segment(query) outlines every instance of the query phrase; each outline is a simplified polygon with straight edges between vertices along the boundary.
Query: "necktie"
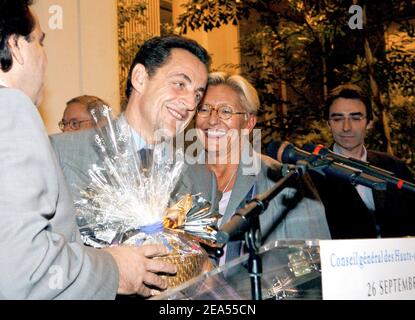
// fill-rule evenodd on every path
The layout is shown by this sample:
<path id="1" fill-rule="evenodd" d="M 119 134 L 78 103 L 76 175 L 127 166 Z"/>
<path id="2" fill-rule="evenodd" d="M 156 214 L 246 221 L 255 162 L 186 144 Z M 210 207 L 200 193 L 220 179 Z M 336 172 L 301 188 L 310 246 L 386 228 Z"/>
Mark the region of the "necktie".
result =
<path id="1" fill-rule="evenodd" d="M 153 150 L 151 149 L 145 148 L 138 150 L 138 155 L 140 159 L 141 163 L 141 167 L 144 169 L 150 169 L 152 165 L 153 161 Z"/>

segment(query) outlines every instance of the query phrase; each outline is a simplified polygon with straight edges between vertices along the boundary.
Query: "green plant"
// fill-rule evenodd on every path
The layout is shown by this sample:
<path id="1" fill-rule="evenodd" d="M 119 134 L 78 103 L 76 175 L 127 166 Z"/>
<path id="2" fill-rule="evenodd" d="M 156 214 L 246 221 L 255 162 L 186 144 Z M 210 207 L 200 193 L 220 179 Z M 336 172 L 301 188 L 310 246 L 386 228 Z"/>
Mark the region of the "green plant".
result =
<path id="1" fill-rule="evenodd" d="M 414 1 L 394 0 L 380 0 L 375 2 L 334 0 L 272 0 L 266 1 L 254 0 L 232 1 L 194 0 L 185 4 L 186 12 L 180 16 L 178 25 L 182 26 L 182 32 L 203 28 L 206 32 L 227 23 L 239 23 L 241 36 L 240 47 L 243 75 L 252 81 L 259 92 L 262 104 L 258 125 L 262 129 L 264 146 L 273 139 L 289 140 L 300 144 L 310 142 L 327 142 L 330 136 L 322 116 L 322 105 L 330 89 L 345 82 L 357 83 L 370 93 L 374 102 L 374 128 L 368 136 L 369 147 L 398 155 L 415 168 L 413 152 L 415 148 L 414 141 L 406 135 L 415 129 L 413 122 L 405 121 L 406 129 L 397 124 L 406 112 L 408 119 L 413 113 L 414 104 L 407 102 L 404 107 L 395 106 L 393 96 L 397 94 L 407 98 L 413 95 L 413 84 L 415 80 L 415 53 L 403 47 L 403 41 L 387 49 L 383 35 L 393 21 L 401 24 L 401 31 L 405 31 L 410 41 L 414 41 L 415 28 L 403 18 L 414 13 Z M 351 4 L 360 4 L 364 10 L 365 25 L 363 30 L 352 30 L 348 24 L 351 15 L 348 11 Z"/>
<path id="2" fill-rule="evenodd" d="M 138 1 L 132 4 L 131 1 L 125 0 L 118 0 L 117 4 L 118 16 L 118 35 L 120 79 L 120 94 L 122 103 L 125 103 L 125 90 L 129 69 L 133 59 L 139 47 L 149 36 L 146 32 L 132 32 L 129 30 L 135 30 L 139 29 L 144 30 L 144 26 L 146 25 L 147 21 L 145 14 L 147 7 L 146 1 Z"/>

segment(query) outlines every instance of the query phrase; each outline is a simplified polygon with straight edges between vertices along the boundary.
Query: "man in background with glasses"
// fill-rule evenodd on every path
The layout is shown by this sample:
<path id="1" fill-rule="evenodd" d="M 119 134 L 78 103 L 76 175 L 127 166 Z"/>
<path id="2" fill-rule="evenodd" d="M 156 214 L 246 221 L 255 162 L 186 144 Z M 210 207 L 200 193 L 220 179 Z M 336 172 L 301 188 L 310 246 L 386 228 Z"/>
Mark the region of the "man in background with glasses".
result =
<path id="1" fill-rule="evenodd" d="M 374 190 L 361 185 L 354 186 L 349 183 L 328 176 L 323 179 L 316 177 L 319 187 L 319 191 L 326 208 L 327 217 L 333 238 L 362 238 L 395 237 L 415 235 L 415 214 L 409 209 L 414 207 L 415 203 L 413 196 L 402 191 L 389 189 L 385 191 Z M 392 172 L 399 178 L 409 181 L 413 181 L 413 177 L 410 171 L 402 161 L 395 157 L 382 152 L 367 150 L 365 146 L 365 135 L 372 125 L 372 108 L 370 100 L 359 86 L 347 84 L 333 88 L 325 104 L 324 115 L 334 141 L 330 148 L 334 152 L 344 156 L 368 162 L 372 165 Z"/>
<path id="2" fill-rule="evenodd" d="M 109 106 L 110 105 L 98 97 L 94 96 L 87 95 L 83 95 L 73 98 L 66 103 L 66 107 L 64 111 L 62 120 L 58 124 L 62 132 L 67 132 L 85 130 L 93 128 L 93 121 L 92 116 L 90 112 L 91 109 L 105 105 Z"/>

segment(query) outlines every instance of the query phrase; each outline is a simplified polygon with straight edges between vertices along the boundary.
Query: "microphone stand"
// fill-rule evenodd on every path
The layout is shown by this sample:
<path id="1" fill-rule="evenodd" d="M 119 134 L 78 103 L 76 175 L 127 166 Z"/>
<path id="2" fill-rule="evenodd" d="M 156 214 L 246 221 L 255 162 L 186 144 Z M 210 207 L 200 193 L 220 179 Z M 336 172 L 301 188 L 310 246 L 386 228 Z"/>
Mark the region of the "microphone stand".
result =
<path id="1" fill-rule="evenodd" d="M 251 225 L 249 229 L 245 236 L 245 239 L 249 254 L 248 263 L 248 272 L 250 276 L 251 286 L 251 292 L 252 300 L 262 300 L 262 289 L 261 285 L 262 267 L 262 262 L 261 258 L 258 254 L 261 242 L 260 243 L 261 238 L 259 222 L 259 215 L 254 215 L 251 220 Z M 258 201 L 259 214 L 265 210 L 262 203 Z"/>
<path id="2" fill-rule="evenodd" d="M 248 270 L 251 280 L 251 292 L 253 300 L 262 300 L 261 282 L 262 270 L 262 263 L 261 258 L 258 253 L 261 242 L 259 215 L 266 210 L 271 200 L 286 187 L 288 183 L 304 174 L 307 166 L 307 161 L 301 159 L 294 168 L 289 168 L 287 173 L 283 173 L 284 176 L 270 189 L 263 193 L 259 194 L 253 199 L 247 203 L 245 207 L 236 212 L 229 222 L 218 232 L 217 238 L 217 242 L 224 244 L 231 240 L 237 239 L 246 232 L 245 238 L 249 253 L 248 266 Z"/>

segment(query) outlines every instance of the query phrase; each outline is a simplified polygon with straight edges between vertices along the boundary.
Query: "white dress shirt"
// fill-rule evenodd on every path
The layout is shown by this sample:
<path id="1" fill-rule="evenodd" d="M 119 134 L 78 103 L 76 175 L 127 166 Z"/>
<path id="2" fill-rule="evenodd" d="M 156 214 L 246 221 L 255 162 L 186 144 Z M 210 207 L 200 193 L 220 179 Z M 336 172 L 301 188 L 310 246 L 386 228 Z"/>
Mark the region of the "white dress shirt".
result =
<path id="1" fill-rule="evenodd" d="M 0 80 L 0 86 L 7 87 L 9 86 L 1 79 Z"/>
<path id="2" fill-rule="evenodd" d="M 231 189 L 230 191 L 223 193 L 222 197 L 219 203 L 219 212 L 222 218 L 225 213 L 227 207 L 231 196 L 232 190 Z M 219 265 L 221 266 L 221 265 L 225 264 L 226 258 L 226 250 L 227 246 L 225 245 L 223 248 L 223 254 L 219 261 Z M 222 219 L 221 217 L 218 221 L 218 226 L 221 226 L 222 224 Z"/>
<path id="3" fill-rule="evenodd" d="M 373 211 L 375 210 L 375 206 L 374 202 L 372 189 L 368 187 L 358 184 L 355 187 L 361 198 L 364 203 L 369 210 Z M 363 155 L 357 160 L 367 161 L 367 151 L 365 147 L 363 145 Z M 334 144 L 333 148 L 333 152 L 342 155 L 341 150 L 337 145 L 338 144 Z"/>

